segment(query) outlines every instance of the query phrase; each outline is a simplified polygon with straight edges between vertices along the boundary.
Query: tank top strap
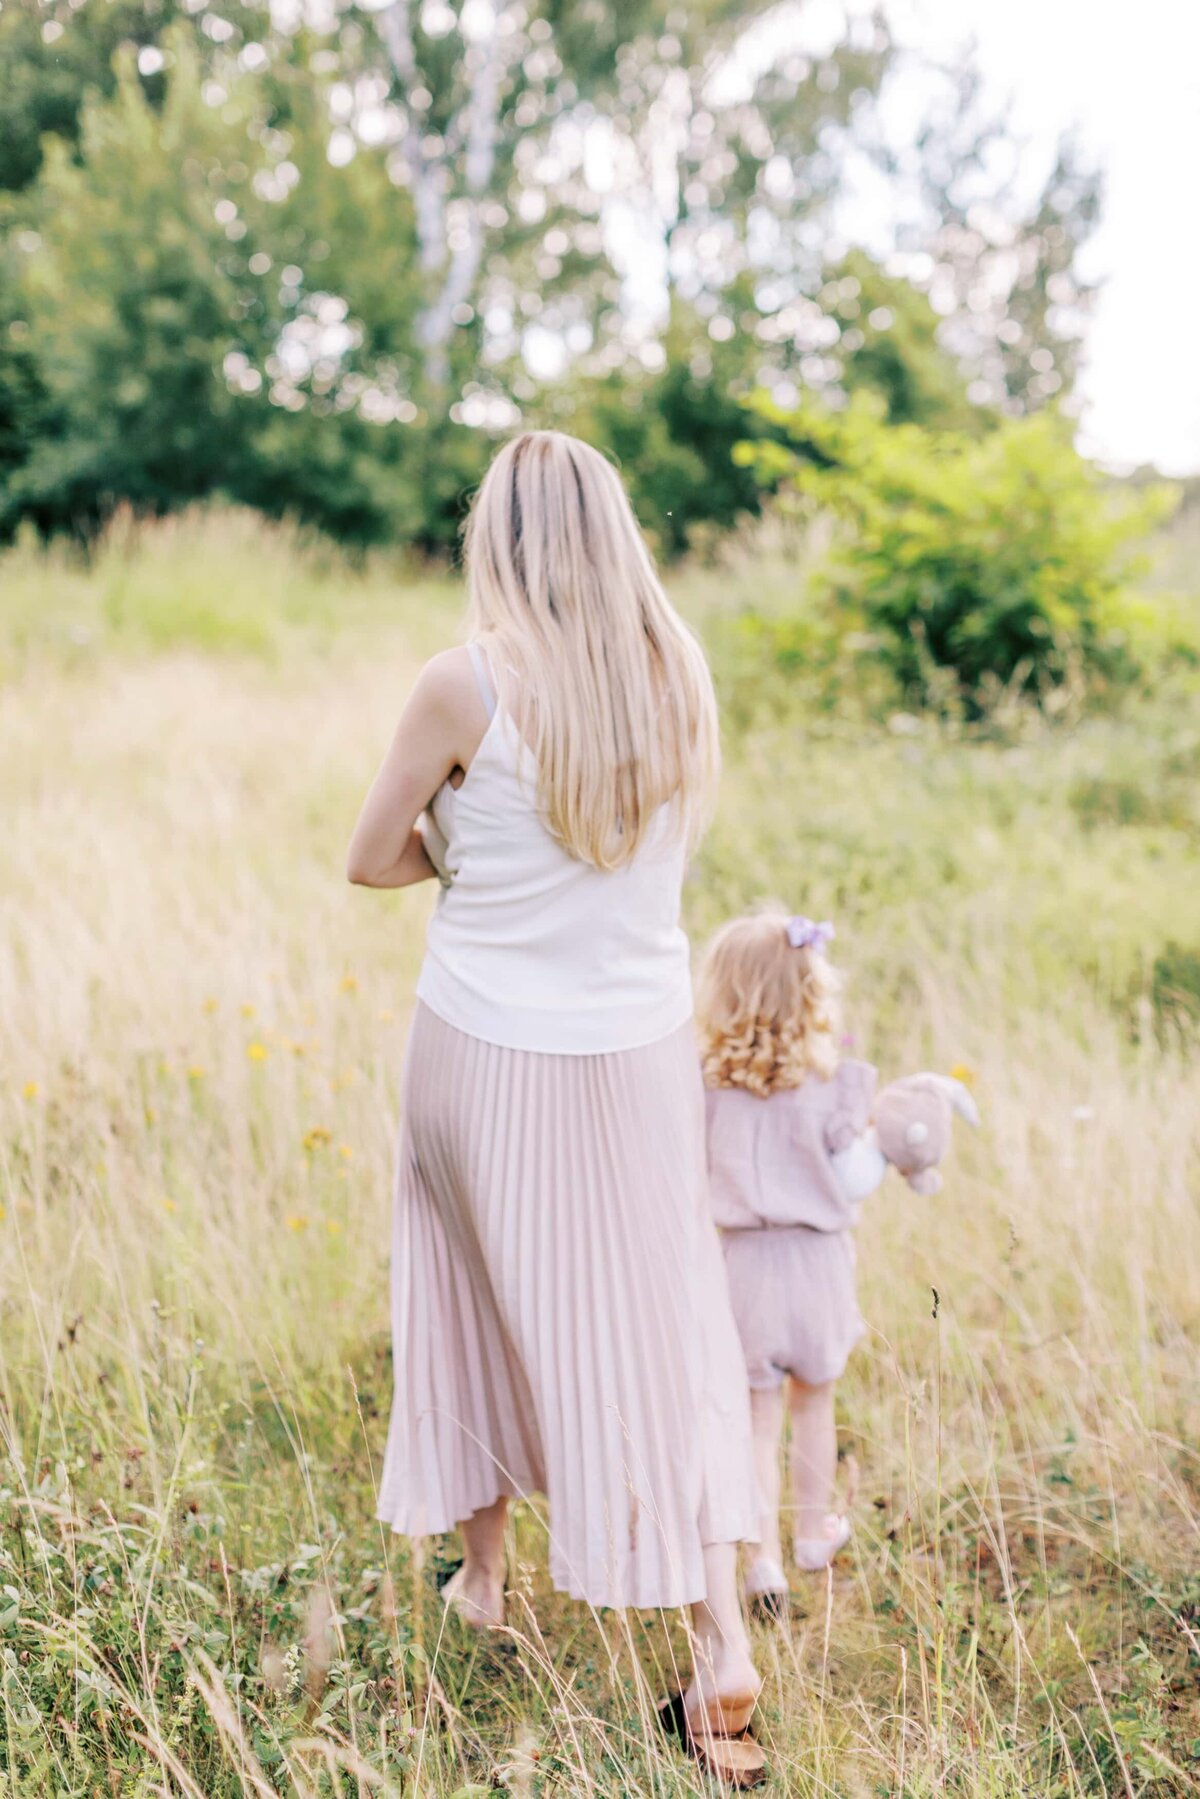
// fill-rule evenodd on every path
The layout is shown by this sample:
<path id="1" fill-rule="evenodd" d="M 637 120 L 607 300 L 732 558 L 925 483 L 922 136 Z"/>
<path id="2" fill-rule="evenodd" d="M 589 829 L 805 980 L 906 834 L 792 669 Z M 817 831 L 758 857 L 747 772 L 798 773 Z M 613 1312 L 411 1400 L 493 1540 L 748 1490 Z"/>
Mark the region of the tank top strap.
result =
<path id="1" fill-rule="evenodd" d="M 485 652 L 477 641 L 472 640 L 466 645 L 477 684 L 489 721 L 494 717 L 497 707 L 497 695 Z"/>

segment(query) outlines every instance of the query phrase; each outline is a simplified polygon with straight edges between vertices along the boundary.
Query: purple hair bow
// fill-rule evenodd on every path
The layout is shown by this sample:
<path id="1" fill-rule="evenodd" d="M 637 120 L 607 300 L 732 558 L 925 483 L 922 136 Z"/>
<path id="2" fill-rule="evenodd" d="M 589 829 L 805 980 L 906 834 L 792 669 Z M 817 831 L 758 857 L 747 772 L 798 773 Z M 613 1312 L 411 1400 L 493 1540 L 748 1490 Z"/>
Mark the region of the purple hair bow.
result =
<path id="1" fill-rule="evenodd" d="M 828 921 L 817 922 L 798 914 L 787 921 L 786 930 L 789 943 L 795 949 L 810 947 L 823 954 L 835 935 L 834 925 Z"/>

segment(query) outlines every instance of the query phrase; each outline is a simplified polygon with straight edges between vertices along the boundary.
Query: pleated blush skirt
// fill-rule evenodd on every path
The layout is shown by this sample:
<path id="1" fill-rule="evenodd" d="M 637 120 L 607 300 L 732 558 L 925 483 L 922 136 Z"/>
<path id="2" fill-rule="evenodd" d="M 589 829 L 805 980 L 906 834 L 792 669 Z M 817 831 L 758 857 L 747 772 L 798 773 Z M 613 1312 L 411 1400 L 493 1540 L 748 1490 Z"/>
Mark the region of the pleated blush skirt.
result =
<path id="1" fill-rule="evenodd" d="M 461 1033 L 419 1004 L 407 1047 L 394 1219 L 392 1281 L 395 1393 L 379 1502 L 379 1518 L 410 1537 L 442 1532 L 501 1496 L 548 1495 L 550 1573 L 556 1587 L 597 1607 L 673 1607 L 705 1597 L 703 1547 L 756 1536 L 746 1375 L 706 1192 L 703 1093 L 691 1026 L 645 1048 L 584 1057 L 499 1048 Z"/>

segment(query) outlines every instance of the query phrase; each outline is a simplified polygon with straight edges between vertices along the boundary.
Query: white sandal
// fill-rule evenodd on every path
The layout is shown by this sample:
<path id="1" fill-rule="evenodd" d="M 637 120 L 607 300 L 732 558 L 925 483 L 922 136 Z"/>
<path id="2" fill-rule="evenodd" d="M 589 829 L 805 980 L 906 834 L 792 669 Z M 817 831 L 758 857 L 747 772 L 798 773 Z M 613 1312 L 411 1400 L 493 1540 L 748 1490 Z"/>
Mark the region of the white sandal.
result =
<path id="1" fill-rule="evenodd" d="M 753 1597 L 770 1592 L 787 1592 L 788 1584 L 785 1572 L 781 1564 L 768 1556 L 758 1556 L 750 1563 L 745 1576 L 745 1591 L 748 1596 Z"/>
<path id="2" fill-rule="evenodd" d="M 831 1514 L 827 1521 L 827 1532 L 824 1537 L 815 1539 L 795 1538 L 793 1545 L 795 1559 L 798 1567 L 807 1572 L 818 1572 L 828 1567 L 850 1538 L 852 1529 L 848 1517 Z"/>
<path id="3" fill-rule="evenodd" d="M 766 1619 L 777 1622 L 786 1620 L 789 1614 L 790 1595 L 786 1574 L 781 1564 L 773 1558 L 761 1555 L 754 1558 L 747 1569 L 744 1582 L 745 1594 L 751 1610 Z"/>

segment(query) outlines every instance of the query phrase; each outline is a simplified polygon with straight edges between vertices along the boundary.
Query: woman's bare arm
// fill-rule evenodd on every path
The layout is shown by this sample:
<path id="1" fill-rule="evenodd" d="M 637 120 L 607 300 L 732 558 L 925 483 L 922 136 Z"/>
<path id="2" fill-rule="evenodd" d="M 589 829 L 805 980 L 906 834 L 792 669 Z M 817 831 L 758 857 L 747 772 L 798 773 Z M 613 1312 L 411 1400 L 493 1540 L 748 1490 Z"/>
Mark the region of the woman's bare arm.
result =
<path id="1" fill-rule="evenodd" d="M 421 673 L 396 728 L 391 744 L 363 805 L 347 854 L 347 878 L 353 883 L 378 888 L 403 887 L 434 876 L 416 827 L 417 819 L 455 767 L 468 768 L 487 728 L 487 715 L 466 650 L 456 649 L 436 656 Z"/>

